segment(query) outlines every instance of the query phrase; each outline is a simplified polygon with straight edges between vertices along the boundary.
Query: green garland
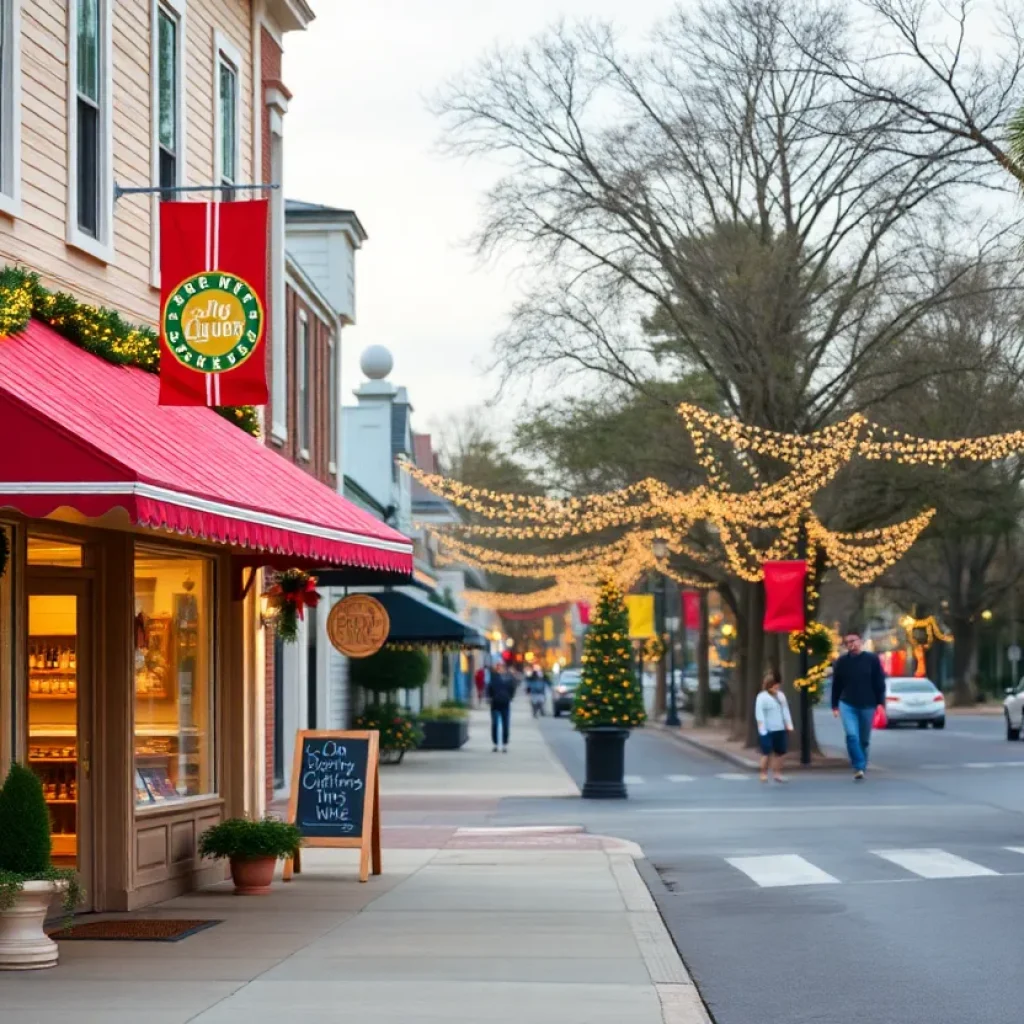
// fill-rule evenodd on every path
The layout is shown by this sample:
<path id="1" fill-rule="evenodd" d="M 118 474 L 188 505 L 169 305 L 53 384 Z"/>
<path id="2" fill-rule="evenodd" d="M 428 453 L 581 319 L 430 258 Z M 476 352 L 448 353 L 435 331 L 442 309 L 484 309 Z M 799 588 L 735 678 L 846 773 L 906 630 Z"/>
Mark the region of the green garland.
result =
<path id="1" fill-rule="evenodd" d="M 24 330 L 32 318 L 43 321 L 73 344 L 113 364 L 136 367 L 150 373 L 159 373 L 159 336 L 149 328 L 128 323 L 116 311 L 83 303 L 67 293 L 49 291 L 41 285 L 38 275 L 22 267 L 5 267 L 0 270 L 0 341 L 8 335 Z M 256 409 L 251 406 L 216 408 L 218 413 L 253 436 L 259 436 L 259 423 Z"/>

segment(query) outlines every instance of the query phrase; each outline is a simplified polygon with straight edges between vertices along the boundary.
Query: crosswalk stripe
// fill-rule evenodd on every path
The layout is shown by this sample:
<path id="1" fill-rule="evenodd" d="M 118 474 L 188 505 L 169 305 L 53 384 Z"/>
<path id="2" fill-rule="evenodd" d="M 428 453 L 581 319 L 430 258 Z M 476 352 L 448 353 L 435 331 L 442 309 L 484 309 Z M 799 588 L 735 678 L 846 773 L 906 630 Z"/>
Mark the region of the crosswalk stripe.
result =
<path id="1" fill-rule="evenodd" d="M 780 854 L 725 858 L 727 862 L 748 876 L 761 887 L 774 887 L 825 884 L 838 884 L 838 879 L 818 868 L 799 855 L 791 854 Z"/>
<path id="2" fill-rule="evenodd" d="M 667 780 L 674 783 L 685 783 L 695 781 L 695 777 L 688 775 L 673 774 L 666 776 Z"/>
<path id="3" fill-rule="evenodd" d="M 1009 846 L 1004 848 L 1008 850 L 1008 851 L 1017 853 L 1024 854 L 1024 847 Z"/>
<path id="4" fill-rule="evenodd" d="M 624 778 L 624 782 L 628 785 L 641 785 L 645 783 L 644 777 L 636 775 L 626 775 Z"/>
<path id="5" fill-rule="evenodd" d="M 749 781 L 752 777 L 752 775 L 745 773 L 719 773 L 715 775 L 717 778 L 729 781 Z"/>
<path id="6" fill-rule="evenodd" d="M 869 851 L 873 854 L 922 877 L 931 879 L 963 877 L 988 876 L 999 874 L 988 868 L 940 849 L 902 849 Z"/>

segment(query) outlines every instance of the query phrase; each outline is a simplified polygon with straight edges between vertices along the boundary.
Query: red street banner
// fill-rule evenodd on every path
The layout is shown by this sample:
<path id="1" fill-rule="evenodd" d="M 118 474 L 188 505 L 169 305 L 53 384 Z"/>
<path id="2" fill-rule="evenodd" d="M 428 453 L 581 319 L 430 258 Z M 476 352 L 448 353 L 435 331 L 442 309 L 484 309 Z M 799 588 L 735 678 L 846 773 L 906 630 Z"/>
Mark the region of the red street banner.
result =
<path id="1" fill-rule="evenodd" d="M 682 595 L 684 628 L 688 630 L 695 630 L 700 628 L 700 597 L 698 593 L 694 591 L 683 591 Z"/>
<path id="2" fill-rule="evenodd" d="M 576 605 L 581 626 L 589 626 L 591 621 L 591 607 L 589 603 L 583 602 L 577 602 Z"/>
<path id="3" fill-rule="evenodd" d="M 799 631 L 805 629 L 805 583 L 807 566 L 804 560 L 768 561 L 763 562 L 765 599 L 765 608 L 763 625 L 764 631 L 779 632 Z"/>
<path id="4" fill-rule="evenodd" d="M 266 292 L 268 200 L 230 202 L 161 202 L 160 212 L 161 323 L 160 404 L 221 406 L 266 405 L 268 397 L 263 341 L 267 317 L 264 299 Z"/>

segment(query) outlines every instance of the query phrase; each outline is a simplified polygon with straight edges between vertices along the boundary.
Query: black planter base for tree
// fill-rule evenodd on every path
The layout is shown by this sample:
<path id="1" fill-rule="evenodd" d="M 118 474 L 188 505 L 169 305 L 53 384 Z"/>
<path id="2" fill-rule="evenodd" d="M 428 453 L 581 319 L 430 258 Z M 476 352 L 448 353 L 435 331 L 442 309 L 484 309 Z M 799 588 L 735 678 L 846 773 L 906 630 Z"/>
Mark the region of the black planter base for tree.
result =
<path id="1" fill-rule="evenodd" d="M 628 795 L 624 779 L 624 745 L 630 734 L 630 729 L 611 726 L 602 726 L 583 730 L 586 747 L 586 775 L 581 797 L 589 799 L 626 799 Z"/>

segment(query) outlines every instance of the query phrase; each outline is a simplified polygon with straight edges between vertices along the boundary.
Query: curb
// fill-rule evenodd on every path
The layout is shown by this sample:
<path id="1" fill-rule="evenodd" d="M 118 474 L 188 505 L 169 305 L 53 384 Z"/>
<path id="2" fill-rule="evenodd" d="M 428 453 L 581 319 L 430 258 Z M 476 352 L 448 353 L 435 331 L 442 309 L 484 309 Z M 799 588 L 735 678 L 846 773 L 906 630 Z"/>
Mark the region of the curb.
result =
<path id="1" fill-rule="evenodd" d="M 758 762 L 742 756 L 731 751 L 724 750 L 706 743 L 691 735 L 686 734 L 659 724 L 656 727 L 661 734 L 669 737 L 678 742 L 723 760 L 733 765 L 749 771 L 757 771 L 759 767 Z"/>

